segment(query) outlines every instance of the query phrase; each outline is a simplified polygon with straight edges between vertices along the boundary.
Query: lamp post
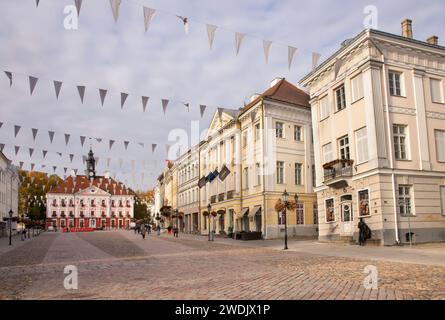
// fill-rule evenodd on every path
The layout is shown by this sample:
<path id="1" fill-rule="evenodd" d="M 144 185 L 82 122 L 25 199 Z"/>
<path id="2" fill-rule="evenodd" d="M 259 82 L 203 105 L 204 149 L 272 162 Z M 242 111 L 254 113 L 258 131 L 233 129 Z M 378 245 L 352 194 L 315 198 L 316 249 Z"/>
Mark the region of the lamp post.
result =
<path id="1" fill-rule="evenodd" d="M 284 205 L 284 215 L 285 233 L 284 246 L 284 250 L 288 250 L 288 244 L 287 225 L 287 215 L 288 197 L 289 195 L 286 190 L 285 190 L 283 194 L 282 193 L 282 198 Z"/>
<path id="2" fill-rule="evenodd" d="M 12 221 L 13 213 L 12 208 L 9 212 L 9 244 L 11 247 L 12 243 Z"/>
<path id="3" fill-rule="evenodd" d="M 211 234 L 211 219 L 210 221 L 211 211 L 212 207 L 210 203 L 209 203 L 207 207 L 208 213 L 208 241 L 213 241 L 213 238 Z"/>

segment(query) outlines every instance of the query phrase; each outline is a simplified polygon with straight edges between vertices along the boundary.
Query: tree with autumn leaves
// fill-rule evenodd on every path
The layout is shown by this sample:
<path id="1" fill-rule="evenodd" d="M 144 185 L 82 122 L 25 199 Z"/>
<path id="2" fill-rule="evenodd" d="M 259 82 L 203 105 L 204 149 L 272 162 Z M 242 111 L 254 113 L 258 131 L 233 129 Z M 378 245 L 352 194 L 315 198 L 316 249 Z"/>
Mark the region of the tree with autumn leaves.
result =
<path id="1" fill-rule="evenodd" d="M 33 222 L 46 220 L 46 193 L 63 180 L 56 175 L 52 175 L 48 176 L 46 173 L 40 172 L 19 170 L 19 178 L 21 183 L 19 187 L 19 205 L 18 203 L 19 218 L 26 224 L 32 224 Z M 27 220 L 25 220 L 25 215 L 29 216 Z"/>

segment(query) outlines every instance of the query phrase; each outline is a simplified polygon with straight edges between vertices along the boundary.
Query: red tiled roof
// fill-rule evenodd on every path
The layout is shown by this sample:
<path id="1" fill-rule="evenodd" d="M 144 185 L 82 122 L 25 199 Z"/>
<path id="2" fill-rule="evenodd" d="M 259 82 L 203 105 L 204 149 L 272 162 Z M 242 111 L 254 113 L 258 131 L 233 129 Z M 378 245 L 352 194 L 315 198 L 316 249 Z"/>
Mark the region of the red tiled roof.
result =
<path id="1" fill-rule="evenodd" d="M 111 178 L 107 178 L 100 176 L 96 177 L 90 186 L 90 180 L 84 175 L 77 175 L 76 178 L 70 176 L 64 180 L 48 192 L 48 194 L 67 193 L 71 193 L 73 194 L 93 186 L 97 187 L 113 195 L 134 195 L 134 193 L 132 192 L 122 184 Z"/>
<path id="2" fill-rule="evenodd" d="M 310 101 L 310 96 L 305 92 L 294 85 L 287 81 L 284 78 L 279 81 L 273 86 L 268 89 L 261 94 L 253 101 L 241 109 L 241 114 L 245 112 L 255 105 L 262 99 L 264 98 L 301 106 L 305 107 L 310 108 L 309 99 Z"/>

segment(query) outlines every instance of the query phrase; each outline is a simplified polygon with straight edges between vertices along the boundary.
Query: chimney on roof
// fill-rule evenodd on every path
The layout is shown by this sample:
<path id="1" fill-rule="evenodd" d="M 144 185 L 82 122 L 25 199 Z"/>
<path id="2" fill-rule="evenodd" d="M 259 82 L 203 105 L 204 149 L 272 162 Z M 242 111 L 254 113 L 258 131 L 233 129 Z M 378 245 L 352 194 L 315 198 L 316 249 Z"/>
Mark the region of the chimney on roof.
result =
<path id="1" fill-rule="evenodd" d="M 402 27 L 402 36 L 405 37 L 409 38 L 413 38 L 412 21 L 413 20 L 408 19 L 406 19 L 401 22 Z"/>
<path id="2" fill-rule="evenodd" d="M 270 87 L 272 87 L 276 85 L 276 84 L 282 80 L 284 80 L 284 78 L 278 77 L 274 79 L 273 79 L 270 84 Z"/>
<path id="3" fill-rule="evenodd" d="M 433 45 L 437 46 L 438 44 L 438 37 L 436 36 L 432 36 L 430 37 L 425 41 L 428 43 L 432 45 Z"/>

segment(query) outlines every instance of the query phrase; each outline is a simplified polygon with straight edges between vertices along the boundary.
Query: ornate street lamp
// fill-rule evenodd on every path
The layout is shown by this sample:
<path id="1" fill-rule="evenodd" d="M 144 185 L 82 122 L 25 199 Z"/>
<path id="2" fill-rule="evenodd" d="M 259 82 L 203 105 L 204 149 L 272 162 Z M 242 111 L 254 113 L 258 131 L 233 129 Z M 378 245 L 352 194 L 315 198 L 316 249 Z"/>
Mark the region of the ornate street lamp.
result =
<path id="1" fill-rule="evenodd" d="M 210 203 L 209 203 L 207 207 L 208 213 L 208 241 L 213 241 L 213 236 L 212 238 L 210 227 L 211 229 L 211 211 L 212 207 Z"/>
<path id="2" fill-rule="evenodd" d="M 285 233 L 284 246 L 284 250 L 288 250 L 288 246 L 287 241 L 288 243 L 287 226 L 287 213 L 288 199 L 289 195 L 286 190 L 285 190 L 283 194 L 282 195 L 282 200 L 284 204 L 284 210 L 282 214 L 283 214 L 285 227 Z"/>
<path id="3" fill-rule="evenodd" d="M 9 212 L 9 244 L 11 247 L 12 243 L 12 221 L 13 213 L 12 208 Z"/>

